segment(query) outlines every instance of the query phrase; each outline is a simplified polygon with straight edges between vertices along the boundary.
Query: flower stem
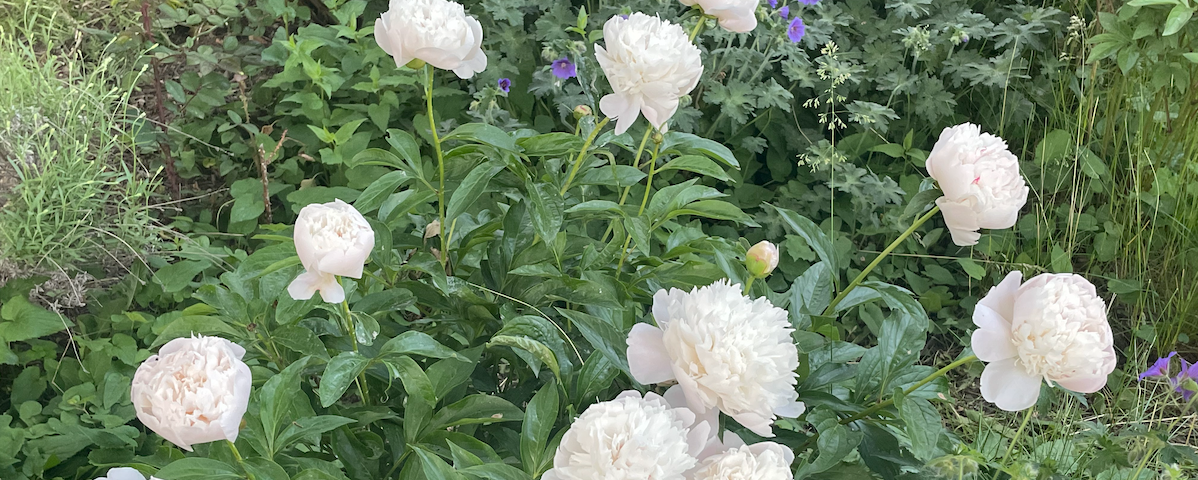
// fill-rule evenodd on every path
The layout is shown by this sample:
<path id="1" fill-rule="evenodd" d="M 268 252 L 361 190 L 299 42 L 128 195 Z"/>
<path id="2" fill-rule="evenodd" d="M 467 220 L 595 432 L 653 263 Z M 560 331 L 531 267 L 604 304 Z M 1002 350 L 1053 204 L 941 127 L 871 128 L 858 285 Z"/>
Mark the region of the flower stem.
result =
<path id="1" fill-rule="evenodd" d="M 656 143 L 649 162 L 649 171 L 646 184 L 646 189 L 641 202 L 637 215 L 639 216 L 643 214 L 647 204 L 652 186 L 652 182 L 656 169 L 656 162 L 658 158 L 661 145 L 660 141 Z"/>
<path id="2" fill-rule="evenodd" d="M 605 125 L 609 122 L 610 118 L 606 117 L 598 123 L 588 136 L 581 149 L 575 161 L 570 174 L 561 189 L 560 194 L 564 196 L 579 170 L 589 148 L 598 134 Z"/>
<path id="3" fill-rule="evenodd" d="M 752 284 L 756 278 L 756 277 L 750 275 L 750 276 L 746 282 L 744 288 L 744 293 L 747 297 L 750 293 Z"/>
<path id="4" fill-rule="evenodd" d="M 227 443 L 236 461 L 239 465 L 245 472 L 248 480 L 255 480 L 255 476 L 251 473 L 247 467 L 247 465 L 235 445 L 233 441 L 226 440 Z"/>
<path id="5" fill-rule="evenodd" d="M 938 205 L 919 218 L 905 231 L 882 251 L 853 281 L 832 300 L 822 314 L 826 316 L 835 312 L 835 307 L 846 298 L 848 294 L 862 282 L 870 272 L 904 240 L 908 237 L 919 227 L 927 221 L 940 210 Z"/>
<path id="6" fill-rule="evenodd" d="M 438 198 L 439 222 L 442 226 L 446 225 L 445 176 L 445 169 L 443 155 L 437 131 L 433 107 L 433 91 L 434 69 L 431 65 L 426 65 L 426 80 L 425 91 L 428 120 L 438 166 L 439 187 L 437 191 Z M 439 258 L 442 268 L 446 266 L 448 259 L 448 242 L 446 237 L 442 232 L 438 232 L 441 247 Z"/>
<path id="7" fill-rule="evenodd" d="M 1000 460 L 1000 466 L 999 470 L 995 472 L 993 479 L 997 480 L 1005 468 L 1006 459 L 1010 456 L 1022 434 L 1030 419 L 1035 408 L 1028 408 L 1019 426 L 1006 451 Z"/>
<path id="8" fill-rule="evenodd" d="M 706 14 L 702 14 L 699 18 L 697 24 L 692 30 L 689 35 L 689 41 L 693 42 L 697 37 L 703 28 L 708 18 Z"/>
<path id="9" fill-rule="evenodd" d="M 358 345 L 356 333 L 356 327 L 354 323 L 351 310 L 346 299 L 343 299 L 341 303 L 343 316 L 354 354 L 358 353 Z M 363 404 L 367 403 L 368 398 L 368 392 L 365 380 L 364 372 L 355 379 Z"/>

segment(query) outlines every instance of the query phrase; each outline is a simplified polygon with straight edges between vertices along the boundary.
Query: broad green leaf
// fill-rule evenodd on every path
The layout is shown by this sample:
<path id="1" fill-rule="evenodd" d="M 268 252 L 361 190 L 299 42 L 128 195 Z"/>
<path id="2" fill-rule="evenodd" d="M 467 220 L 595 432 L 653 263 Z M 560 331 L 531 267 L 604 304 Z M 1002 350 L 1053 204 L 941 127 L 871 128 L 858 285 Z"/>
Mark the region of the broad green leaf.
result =
<path id="1" fill-rule="evenodd" d="M 578 185 L 601 185 L 615 187 L 625 187 L 637 184 L 648 175 L 635 167 L 624 165 L 604 165 L 586 170 L 579 178 L 575 184 Z"/>
<path id="2" fill-rule="evenodd" d="M 408 396 L 405 407 L 404 416 L 404 427 L 405 439 L 409 442 L 417 441 L 437 401 L 435 392 L 429 377 L 414 360 L 407 356 L 387 359 L 383 361 L 393 376 L 400 379 Z"/>
<path id="3" fill-rule="evenodd" d="M 860 431 L 854 430 L 838 423 L 838 418 L 834 415 L 816 417 L 819 423 L 815 423 L 816 428 L 820 435 L 816 442 L 819 452 L 815 460 L 801 468 L 795 478 L 804 477 L 826 471 L 839 464 L 861 443 L 863 435 Z"/>
<path id="4" fill-rule="evenodd" d="M 459 401 L 438 410 L 429 423 L 429 428 L 442 429 L 460 425 L 499 423 L 497 422 L 521 421 L 524 415 L 521 410 L 506 400 L 496 396 L 481 394 L 473 394 Z"/>
<path id="5" fill-rule="evenodd" d="M 835 256 L 835 251 L 829 238 L 816 224 L 809 219 L 797 213 L 787 209 L 766 204 L 775 210 L 783 220 L 784 224 L 793 232 L 804 238 L 812 249 L 831 269 L 834 274 L 839 272 Z"/>
<path id="6" fill-rule="evenodd" d="M 612 213 L 616 215 L 623 215 L 623 211 L 619 205 L 615 202 L 607 200 L 589 200 L 575 205 L 565 211 L 565 213 Z"/>
<path id="7" fill-rule="evenodd" d="M 500 463 L 487 463 L 481 465 L 473 466 L 458 470 L 461 472 L 484 480 L 530 480 L 534 477 L 512 466 Z"/>
<path id="8" fill-rule="evenodd" d="M 1072 258 L 1069 252 L 1065 251 L 1059 244 L 1054 244 L 1051 250 L 1050 264 L 1054 273 L 1070 273 L 1073 271 Z"/>
<path id="9" fill-rule="evenodd" d="M 739 208 L 728 202 L 720 200 L 701 200 L 687 204 L 685 207 L 673 211 L 668 214 L 666 219 L 682 215 L 692 215 L 721 220 L 727 220 L 732 221 L 753 227 L 759 226 L 750 216 L 746 214 Z"/>
<path id="10" fill-rule="evenodd" d="M 244 336 L 245 332 L 228 325 L 222 318 L 213 316 L 183 315 L 166 326 L 152 344 L 150 348 L 154 348 L 176 338 L 188 337 L 194 334 L 219 335 L 234 339 Z"/>
<path id="11" fill-rule="evenodd" d="M 621 371 L 631 376 L 625 356 L 626 348 L 626 336 L 611 325 L 599 318 L 585 313 L 566 309 L 559 307 L 557 309 L 560 314 L 570 319 L 596 351 L 600 352 Z"/>
<path id="12" fill-rule="evenodd" d="M 380 351 L 378 356 L 393 355 L 404 355 L 415 354 L 432 358 L 446 358 L 458 356 L 456 352 L 442 344 L 427 334 L 413 330 L 409 330 L 400 334 L 386 342 Z"/>
<path id="13" fill-rule="evenodd" d="M 575 390 L 578 399 L 587 402 L 597 401 L 596 395 L 612 385 L 612 380 L 618 375 L 619 371 L 603 352 L 597 350 L 591 353 L 580 370 L 576 383 Z"/>
<path id="14" fill-rule="evenodd" d="M 634 241 L 634 245 L 646 256 L 650 255 L 651 250 L 650 237 L 650 227 L 645 218 L 639 217 L 626 217 L 623 222 L 627 232 Z"/>
<path id="15" fill-rule="evenodd" d="M 423 472 L 422 478 L 429 480 L 455 480 L 463 478 L 461 475 L 452 469 L 441 457 L 418 446 L 412 445 L 411 447 L 419 459 Z"/>
<path id="16" fill-rule="evenodd" d="M 358 118 L 360 119 L 353 120 L 341 126 L 334 135 L 334 143 L 340 145 L 348 142 L 351 136 L 353 136 L 359 126 L 368 119 L 365 118 Z"/>
<path id="17" fill-rule="evenodd" d="M 928 400 L 905 395 L 898 406 L 900 414 L 906 426 L 907 435 L 912 445 L 911 449 L 915 456 L 922 461 L 926 462 L 944 453 L 937 447 L 940 437 L 945 434 L 943 424 L 940 414 Z"/>
<path id="18" fill-rule="evenodd" d="M 267 444 L 270 448 L 272 456 L 286 446 L 276 442 L 279 432 L 286 423 L 286 419 L 294 416 L 291 407 L 293 397 L 301 391 L 299 377 L 306 367 L 311 357 L 305 356 L 269 379 L 259 390 L 259 414 Z"/>
<path id="19" fill-rule="evenodd" d="M 0 310 L 0 317 L 5 321 L 0 323 L 0 344 L 4 343 L 28 340 L 41 337 L 55 333 L 74 325 L 69 319 L 61 315 L 32 304 L 25 298 L 21 296 L 16 296 L 7 301 Z"/>
<path id="20" fill-rule="evenodd" d="M 1191 52 L 1187 53 L 1182 53 L 1183 57 L 1193 63 L 1198 63 L 1198 52 Z"/>
<path id="21" fill-rule="evenodd" d="M 386 223 L 390 224 L 398 218 L 409 213 L 414 209 L 421 205 L 426 203 L 436 197 L 435 192 L 425 189 L 410 188 L 390 195 L 379 207 L 378 218 Z"/>
<path id="22" fill-rule="evenodd" d="M 354 381 L 366 368 L 371 360 L 355 352 L 342 352 L 330 360 L 321 378 L 319 387 L 317 392 L 322 406 L 327 407 L 339 400 L 344 393 Z"/>
<path id="23" fill-rule="evenodd" d="M 531 338 L 522 336 L 496 335 L 487 344 L 488 347 L 497 345 L 520 349 L 525 351 L 532 355 L 534 359 L 546 365 L 551 371 L 557 379 L 561 380 L 562 378 L 557 358 L 553 351 L 541 342 Z M 534 374 L 539 375 L 539 365 L 535 365 L 530 362 L 530 366 L 533 370 Z"/>
<path id="24" fill-rule="evenodd" d="M 363 214 L 367 214 L 379 208 L 388 197 L 401 185 L 413 178 L 406 172 L 402 170 L 397 170 L 388 173 L 373 181 L 354 202 L 354 208 Z"/>
<path id="25" fill-rule="evenodd" d="M 170 293 L 177 292 L 188 286 L 195 277 L 211 265 L 211 262 L 198 260 L 184 260 L 166 266 L 160 269 L 154 274 L 154 278 L 162 287 L 164 292 Z"/>
<path id="26" fill-rule="evenodd" d="M 529 210 L 534 228 L 543 241 L 547 243 L 551 242 L 555 239 L 562 224 L 564 215 L 563 208 L 563 200 L 557 188 L 545 183 L 530 183 L 526 187 L 529 196 L 530 210 Z"/>
<path id="27" fill-rule="evenodd" d="M 519 139 L 515 143 L 523 148 L 526 155 L 531 156 L 557 156 L 579 151 L 584 143 L 583 139 L 570 133 L 558 132 L 552 132 Z"/>
<path id="28" fill-rule="evenodd" d="M 280 451 L 307 437 L 324 433 L 345 425 L 355 423 L 356 420 L 344 417 L 332 415 L 320 415 L 291 421 L 275 443 L 275 448 Z"/>
<path id="29" fill-rule="evenodd" d="M 245 468 L 248 473 L 252 474 L 255 480 L 290 480 L 290 476 L 286 472 L 281 466 L 270 459 L 259 457 L 250 457 L 245 459 Z"/>
<path id="30" fill-rule="evenodd" d="M 559 405 L 557 384 L 551 381 L 546 383 L 534 396 L 532 400 L 527 405 L 521 431 L 520 450 L 521 460 L 525 471 L 531 476 L 535 477 L 544 471 L 552 462 L 553 452 L 546 451 L 550 435 L 556 422 Z"/>
<path id="31" fill-rule="evenodd" d="M 164 480 L 235 480 L 243 478 L 234 467 L 220 461 L 206 458 L 194 457 L 188 457 L 173 462 L 167 465 L 154 474 L 154 477 Z"/>
<path id="32" fill-rule="evenodd" d="M 676 151 L 684 154 L 691 153 L 700 153 L 739 170 L 739 164 L 732 152 L 721 143 L 691 134 L 672 131 L 667 133 L 661 148 L 663 152 Z"/>
<path id="33" fill-rule="evenodd" d="M 902 145 L 893 143 L 882 144 L 877 145 L 869 149 L 870 152 L 875 152 L 882 153 L 892 158 L 902 158 L 905 154 L 906 150 Z"/>
<path id="34" fill-rule="evenodd" d="M 1195 7 L 1184 4 L 1179 4 L 1174 7 L 1167 16 L 1161 36 L 1168 36 L 1176 34 L 1188 23 L 1195 13 Z"/>
<path id="35" fill-rule="evenodd" d="M 671 170 L 683 170 L 701 174 L 710 177 L 727 182 L 733 181 L 727 174 L 724 169 L 713 161 L 703 156 L 695 155 L 684 155 L 670 161 L 658 169 L 659 172 Z"/>
<path id="36" fill-rule="evenodd" d="M 446 221 L 450 222 L 473 205 L 486 189 L 491 179 L 504 168 L 503 164 L 498 162 L 486 162 L 474 168 L 463 180 L 459 186 L 452 194 L 448 203 Z"/>
<path id="37" fill-rule="evenodd" d="M 514 151 L 518 150 L 516 142 L 511 135 L 499 128 L 488 124 L 478 123 L 469 123 L 460 126 L 454 130 L 442 140 L 446 141 L 455 139 L 487 144 L 503 150 Z"/>
<path id="38" fill-rule="evenodd" d="M 416 176 L 421 178 L 425 178 L 418 143 L 411 133 L 403 130 L 395 129 L 388 129 L 387 142 L 402 161 L 406 163 Z"/>
<path id="39" fill-rule="evenodd" d="M 984 276 L 986 271 L 985 268 L 972 259 L 966 258 L 959 258 L 955 261 L 961 266 L 968 276 L 976 280 L 981 280 Z"/>
<path id="40" fill-rule="evenodd" d="M 297 325 L 288 325 L 279 328 L 271 332 L 269 339 L 271 341 L 301 355 L 309 355 L 324 359 L 328 359 L 329 355 L 327 350 L 316 334 L 307 328 Z"/>

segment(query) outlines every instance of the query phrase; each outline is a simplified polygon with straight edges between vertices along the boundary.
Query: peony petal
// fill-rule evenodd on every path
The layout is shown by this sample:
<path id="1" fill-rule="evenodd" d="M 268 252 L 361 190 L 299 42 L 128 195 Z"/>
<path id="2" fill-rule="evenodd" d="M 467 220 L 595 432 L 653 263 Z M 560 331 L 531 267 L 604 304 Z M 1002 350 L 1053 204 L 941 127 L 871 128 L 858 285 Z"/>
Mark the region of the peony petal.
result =
<path id="1" fill-rule="evenodd" d="M 670 358 L 663 342 L 663 331 L 659 328 L 643 323 L 638 323 L 632 327 L 627 339 L 627 356 L 630 370 L 634 379 L 638 382 L 646 385 L 660 383 L 675 379 Z"/>
<path id="2" fill-rule="evenodd" d="M 343 288 L 335 279 L 335 277 L 329 276 L 335 280 L 324 285 L 320 290 L 322 300 L 327 303 L 340 303 L 345 300 L 345 292 Z"/>
<path id="3" fill-rule="evenodd" d="M 1014 316 L 1014 305 L 1017 293 L 1022 281 L 1022 271 L 1015 270 L 1011 272 L 997 285 L 991 288 L 987 294 L 978 302 L 978 306 L 985 306 L 996 312 L 1004 319 L 1008 322 L 1007 327 Z"/>
<path id="4" fill-rule="evenodd" d="M 130 467 L 117 467 L 109 469 L 104 478 L 108 480 L 145 480 L 145 476 L 139 471 Z"/>
<path id="5" fill-rule="evenodd" d="M 373 231 L 362 233 L 369 236 L 370 248 L 363 244 L 356 244 L 345 250 L 335 250 L 327 252 L 320 260 L 315 269 L 326 274 L 342 276 L 353 278 L 361 278 L 364 269 L 364 265 L 370 255 L 373 244 Z"/>
<path id="6" fill-rule="evenodd" d="M 1015 358 L 1009 358 L 1001 361 L 988 364 L 985 368 L 980 380 L 980 389 L 984 399 L 994 404 L 999 408 L 1006 411 L 1021 411 L 1034 405 L 1038 399 L 1042 378 L 1028 373 L 1023 367 L 1017 364 Z"/>
<path id="7" fill-rule="evenodd" d="M 328 282 L 328 278 L 319 271 L 310 270 L 301 274 L 288 285 L 288 294 L 295 300 L 306 300 L 311 298 L 315 292 L 322 288 Z"/>
<path id="8" fill-rule="evenodd" d="M 231 408 L 221 417 L 221 426 L 225 439 L 235 443 L 238 437 L 242 419 L 247 410 L 252 387 L 252 374 L 247 364 L 237 361 L 231 404 Z"/>
<path id="9" fill-rule="evenodd" d="M 1069 390 L 1080 393 L 1093 393 L 1102 389 L 1107 384 L 1107 375 L 1086 377 L 1076 377 L 1065 379 L 1059 379 L 1054 382 Z"/>
<path id="10" fill-rule="evenodd" d="M 754 13 L 748 11 L 748 15 L 732 16 L 727 16 L 719 19 L 719 25 L 726 30 L 737 33 L 746 33 L 751 31 L 756 28 L 758 22 Z"/>
<path id="11" fill-rule="evenodd" d="M 969 246 L 977 244 L 980 235 L 977 231 L 981 228 L 977 223 L 977 215 L 970 204 L 950 200 L 946 197 L 941 197 L 936 200 L 936 204 L 941 207 L 941 212 L 946 225 L 949 229 L 954 243 L 959 246 Z"/>
<path id="12" fill-rule="evenodd" d="M 658 290 L 653 296 L 652 311 L 655 323 L 660 327 L 664 329 L 668 328 L 671 321 L 672 315 L 671 306 L 676 305 L 688 296 L 685 291 L 675 288 L 669 290 L 663 289 Z"/>
<path id="13" fill-rule="evenodd" d="M 736 414 L 728 414 L 731 417 L 743 426 L 759 436 L 767 438 L 771 438 L 775 436 L 772 431 L 772 426 L 773 420 L 762 416 L 753 412 L 743 412 Z"/>
<path id="14" fill-rule="evenodd" d="M 777 416 L 785 418 L 796 418 L 804 413 L 805 409 L 805 405 L 803 402 L 795 401 L 785 405 L 775 408 L 774 412 Z"/>
<path id="15" fill-rule="evenodd" d="M 971 338 L 971 346 L 978 359 L 987 362 L 994 362 L 1015 357 L 1017 353 L 1011 333 L 1011 327 L 1010 323 L 993 310 L 985 305 L 978 304 L 975 308 L 973 317 L 974 321 L 980 328 L 974 331 Z"/>

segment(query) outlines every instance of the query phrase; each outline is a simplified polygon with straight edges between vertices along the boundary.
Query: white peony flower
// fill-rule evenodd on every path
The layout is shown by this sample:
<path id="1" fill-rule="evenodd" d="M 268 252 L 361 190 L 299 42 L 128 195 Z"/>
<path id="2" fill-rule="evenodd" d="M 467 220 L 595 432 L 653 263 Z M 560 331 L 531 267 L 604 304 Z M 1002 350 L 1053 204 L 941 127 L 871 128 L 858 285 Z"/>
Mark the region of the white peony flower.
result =
<path id="1" fill-rule="evenodd" d="M 130 467 L 116 467 L 108 470 L 105 476 L 99 477 L 94 480 L 146 480 L 146 477 L 139 471 Z M 150 480 L 160 480 L 152 476 L 151 475 Z"/>
<path id="2" fill-rule="evenodd" d="M 704 14 L 715 17 L 721 27 L 731 32 L 744 33 L 753 30 L 757 24 L 756 11 L 760 1 L 756 0 L 680 0 L 682 4 L 689 6 L 697 4 L 702 8 Z"/>
<path id="3" fill-rule="evenodd" d="M 487 57 L 481 48 L 482 34 L 481 25 L 474 17 L 467 15 L 462 5 L 446 0 L 391 0 L 388 9 L 375 24 L 375 36 L 380 47 L 394 58 L 397 66 L 404 66 L 416 58 L 439 68 L 452 71 L 460 78 L 467 79 L 487 68 Z"/>
<path id="4" fill-rule="evenodd" d="M 151 356 L 139 366 L 132 381 L 131 397 L 138 419 L 157 434 L 190 452 L 193 444 L 222 440 L 236 441 L 242 417 L 246 411 L 251 389 L 251 371 L 241 359 L 245 352 L 243 347 L 218 337 L 197 336 L 190 338 L 177 338 L 164 345 L 157 355 Z"/>
<path id="5" fill-rule="evenodd" d="M 591 405 L 573 423 L 563 437 L 554 457 L 554 467 L 541 476 L 542 480 L 681 480 L 697 463 L 696 457 L 704 447 L 711 428 L 707 422 L 696 423 L 695 413 L 684 406 L 674 406 L 663 397 L 651 392 L 645 394 L 643 399 L 638 391 L 629 390 L 622 393 L 612 400 Z"/>
<path id="6" fill-rule="evenodd" d="M 723 443 L 714 437 L 700 456 L 700 464 L 690 480 L 794 480 L 790 466 L 794 459 L 794 454 L 788 447 L 772 442 L 764 442 L 748 445 L 738 436 L 726 431 Z"/>
<path id="7" fill-rule="evenodd" d="M 679 98 L 695 88 L 703 71 L 699 49 L 691 43 L 686 33 L 680 26 L 658 18 L 640 13 L 634 13 L 625 18 L 616 15 L 606 22 L 603 29 L 605 46 L 595 45 L 596 57 L 614 92 L 603 97 L 600 102 L 600 110 L 609 117 L 617 119 L 615 134 L 625 133 L 641 112 L 656 129 L 665 132 L 666 123 L 678 108 Z"/>
<path id="8" fill-rule="evenodd" d="M 1015 270 L 978 302 L 972 319 L 979 328 L 972 335 L 972 348 L 979 359 L 988 363 L 981 377 L 981 393 L 986 400 L 1007 411 L 1018 411 L 1033 406 L 1038 398 L 1042 379 L 1080 393 L 1093 393 L 1102 388 L 1116 363 L 1111 329 L 1107 320 L 1105 303 L 1097 294 L 1094 286 L 1082 277 L 1074 274 L 1041 274 L 1020 286 L 1021 272 Z"/>
<path id="9" fill-rule="evenodd" d="M 1016 222 L 1019 211 L 1026 202 L 1029 189 L 1020 174 L 1018 160 L 1007 148 L 1006 141 L 996 136 L 981 132 L 979 125 L 961 124 L 943 130 L 927 160 L 926 166 L 930 176 L 936 180 L 944 194 L 936 202 L 940 208 L 955 244 L 962 246 L 975 245 L 980 237 L 978 229 L 1003 229 L 1012 227 Z"/>
<path id="10" fill-rule="evenodd" d="M 295 300 L 308 300 L 316 291 L 320 291 L 323 300 L 332 303 L 344 301 L 345 293 L 336 276 L 358 278 L 362 276 L 364 264 L 374 246 L 374 233 L 369 222 L 352 206 L 338 199 L 333 202 L 322 204 L 310 204 L 301 209 L 295 224 L 294 240 L 297 254 L 306 270 L 288 286 L 288 292 Z"/>
<path id="11" fill-rule="evenodd" d="M 701 416 L 712 414 L 713 409 L 722 411 L 758 435 L 772 437 L 771 423 L 779 416 L 796 417 L 805 409 L 794 388 L 797 382 L 798 352 L 791 338 L 791 328 L 786 310 L 774 307 L 766 298 L 751 299 L 742 295 L 740 286 L 722 280 L 706 287 L 693 289 L 690 294 L 678 289 L 660 290 L 655 294 L 652 310 L 657 327 L 642 323 L 634 325 L 627 340 L 627 354 L 632 375 L 639 383 L 650 384 L 676 380 L 684 392 L 688 405 Z"/>

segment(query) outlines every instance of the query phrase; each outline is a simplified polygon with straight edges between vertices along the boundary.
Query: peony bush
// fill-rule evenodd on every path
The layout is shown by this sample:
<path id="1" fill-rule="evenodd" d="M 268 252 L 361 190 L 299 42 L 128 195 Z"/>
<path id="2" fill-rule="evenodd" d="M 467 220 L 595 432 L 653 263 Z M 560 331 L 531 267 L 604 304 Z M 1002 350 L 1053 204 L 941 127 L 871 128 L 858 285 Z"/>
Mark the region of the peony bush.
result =
<path id="1" fill-rule="evenodd" d="M 751 149 L 723 143 L 697 131 L 685 109 L 724 87 L 719 46 L 760 34 L 778 47 L 825 59 L 807 69 L 829 85 L 806 109 L 839 102 L 836 46 L 811 43 L 828 35 L 812 13 L 821 2 L 686 1 L 661 11 L 573 10 L 533 73 L 492 61 L 511 53 L 484 48 L 484 37 L 516 37 L 515 29 L 484 30 L 473 7 L 446 0 L 392 0 L 381 13 L 353 0 L 333 6 L 337 26 L 281 27 L 266 55 L 282 63 L 263 83 L 290 92 L 275 105 L 285 119 L 251 129 L 261 176 L 233 183 L 231 208 L 214 219 L 235 239 L 181 243 L 178 263 L 158 266 L 152 287 L 133 287 L 125 306 L 106 312 L 104 332 L 133 351 L 111 354 L 99 409 L 77 431 L 88 442 L 76 450 L 43 441 L 19 470 L 0 456 L 2 478 L 27 479 L 75 468 L 74 478 L 138 479 L 359 480 L 385 479 L 706 480 L 837 478 L 916 478 L 1023 475 L 1010 455 L 981 454 L 947 428 L 943 416 L 956 402 L 971 402 L 987 415 L 1031 411 L 1103 391 L 1119 364 L 1106 302 L 1089 278 L 1069 273 L 1039 273 L 1023 283 L 1023 263 L 1002 262 L 1003 279 L 967 309 L 975 327 L 943 367 L 932 364 L 930 297 L 878 270 L 898 250 L 914 258 L 951 250 L 968 270 L 973 247 L 1020 222 L 1032 190 L 1007 142 L 972 123 L 947 126 L 904 181 L 918 188 L 901 197 L 902 222 L 877 249 L 835 236 L 836 227 L 782 205 L 786 199 L 746 206 L 739 189 L 761 162 Z M 1197 374 L 1186 360 L 1174 376 L 1171 354 L 1139 377 L 1167 382 L 1191 409 Z M 353 39 L 337 68 L 312 55 L 320 43 Z M 520 112 L 515 100 L 532 92 L 551 103 Z M 797 168 L 821 168 L 810 156 L 779 154 Z M 836 140 L 836 108 L 817 125 Z M 331 101 L 344 85 L 363 96 L 340 104 Z M 295 20 L 301 12 L 285 2 L 279 18 Z M 831 176 L 846 166 L 844 158 L 822 167 Z M 965 388 L 949 388 L 949 374 L 964 378 Z M 919 156 L 909 134 L 902 155 Z M 807 262 L 796 276 L 784 275 L 800 258 Z M 1013 448 L 1025 430 L 1003 439 Z"/>

